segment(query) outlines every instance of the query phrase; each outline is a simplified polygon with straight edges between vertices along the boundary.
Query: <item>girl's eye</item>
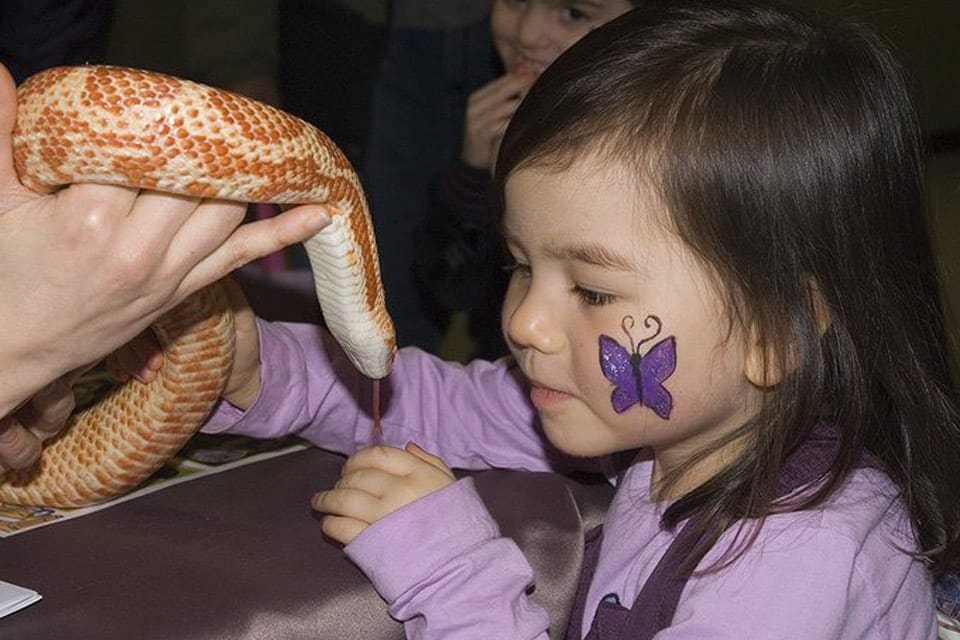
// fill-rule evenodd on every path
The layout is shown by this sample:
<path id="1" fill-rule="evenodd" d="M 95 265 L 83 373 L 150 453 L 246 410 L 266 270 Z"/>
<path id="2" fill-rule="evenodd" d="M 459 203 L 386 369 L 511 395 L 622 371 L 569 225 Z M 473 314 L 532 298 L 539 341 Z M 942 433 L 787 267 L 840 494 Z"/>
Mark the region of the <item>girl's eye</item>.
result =
<path id="1" fill-rule="evenodd" d="M 511 275 L 515 274 L 523 278 L 530 278 L 531 270 L 529 265 L 515 261 L 511 264 L 503 266 L 503 270 L 511 274 Z"/>
<path id="2" fill-rule="evenodd" d="M 563 16 L 565 21 L 576 23 L 585 22 L 590 20 L 590 16 L 583 10 L 571 5 L 569 5 L 563 8 Z"/>
<path id="3" fill-rule="evenodd" d="M 575 285 L 573 291 L 587 306 L 602 306 L 613 303 L 616 299 L 616 295 L 600 292 L 585 288 L 579 285 Z"/>

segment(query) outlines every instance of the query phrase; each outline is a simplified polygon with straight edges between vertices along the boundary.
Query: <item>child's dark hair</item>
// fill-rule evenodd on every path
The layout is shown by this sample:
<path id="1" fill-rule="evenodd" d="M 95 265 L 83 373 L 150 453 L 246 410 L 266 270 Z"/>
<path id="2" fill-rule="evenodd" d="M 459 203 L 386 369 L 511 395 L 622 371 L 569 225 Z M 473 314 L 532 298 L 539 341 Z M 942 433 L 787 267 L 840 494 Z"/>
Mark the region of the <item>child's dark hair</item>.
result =
<path id="1" fill-rule="evenodd" d="M 711 449 L 745 437 L 742 455 L 720 474 L 673 504 L 663 518 L 669 527 L 694 513 L 709 513 L 710 531 L 721 531 L 748 517 L 762 517 L 783 506 L 772 501 L 778 472 L 787 457 L 820 420 L 840 428 L 840 450 L 820 490 L 792 502 L 789 509 L 811 508 L 831 495 L 868 450 L 900 488 L 923 548 L 937 571 L 958 566 L 960 422 L 938 276 L 924 219 L 920 137 L 904 71 L 888 47 L 868 30 L 831 19 L 821 23 L 787 9 L 738 0 L 651 0 L 583 38 L 548 68 L 514 114 L 498 155 L 496 183 L 501 200 L 506 177 L 523 167 L 570 163 L 588 152 L 634 167 L 639 180 L 658 188 L 677 233 L 713 268 L 728 300 L 729 319 L 769 350 L 768 368 L 786 373 L 767 392 L 761 413 Z"/>

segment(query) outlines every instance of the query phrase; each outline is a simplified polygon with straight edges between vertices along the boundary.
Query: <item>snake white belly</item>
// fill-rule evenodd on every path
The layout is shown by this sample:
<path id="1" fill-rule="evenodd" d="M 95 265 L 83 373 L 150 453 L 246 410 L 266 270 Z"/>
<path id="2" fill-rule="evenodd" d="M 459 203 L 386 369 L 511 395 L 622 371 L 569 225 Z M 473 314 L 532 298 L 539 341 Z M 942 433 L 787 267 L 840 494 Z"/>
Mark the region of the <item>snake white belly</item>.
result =
<path id="1" fill-rule="evenodd" d="M 231 93 L 160 74 L 114 67 L 87 66 L 50 69 L 30 78 L 19 88 L 14 150 L 16 168 L 23 184 L 42 193 L 78 182 L 116 184 L 207 198 L 252 202 L 325 204 L 332 223 L 305 243 L 325 323 L 357 369 L 377 380 L 389 373 L 395 351 L 394 328 L 385 308 L 370 214 L 357 175 L 339 148 L 318 129 L 277 109 Z M 133 488 L 172 456 L 201 425 L 222 392 L 233 360 L 233 322 L 222 291 L 216 286 L 200 291 L 153 326 L 164 351 L 164 368 L 150 385 L 132 382 L 115 389 L 105 400 L 71 418 L 63 433 L 45 447 L 39 463 L 29 470 L 8 473 L 0 485 L 0 501 L 55 506 L 80 506 L 101 501 Z"/>

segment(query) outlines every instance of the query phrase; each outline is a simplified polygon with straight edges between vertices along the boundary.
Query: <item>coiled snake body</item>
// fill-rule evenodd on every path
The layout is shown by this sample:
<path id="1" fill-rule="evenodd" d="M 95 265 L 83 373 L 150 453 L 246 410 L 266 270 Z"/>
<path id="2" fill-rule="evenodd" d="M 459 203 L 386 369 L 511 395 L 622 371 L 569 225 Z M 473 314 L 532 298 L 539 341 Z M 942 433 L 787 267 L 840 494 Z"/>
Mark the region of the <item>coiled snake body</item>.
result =
<path id="1" fill-rule="evenodd" d="M 318 129 L 273 107 L 233 94 L 165 75 L 118 67 L 87 66 L 53 68 L 27 79 L 18 90 L 18 112 L 14 140 L 14 159 L 22 184 L 42 193 L 77 181 L 116 184 L 200 197 L 252 202 L 325 204 L 332 223 L 305 243 L 325 323 L 356 367 L 375 380 L 389 373 L 395 349 L 393 326 L 385 308 L 371 221 L 357 175 L 338 147 Z M 29 470 L 8 473 L 0 485 L 0 501 L 70 507 L 96 503 L 134 488 L 173 455 L 198 429 L 223 391 L 233 358 L 233 320 L 221 288 L 217 285 L 201 290 L 152 326 L 164 351 L 164 365 L 156 379 L 146 385 L 134 381 L 114 389 L 103 401 L 73 416 L 63 432 L 45 445 L 40 461 Z"/>

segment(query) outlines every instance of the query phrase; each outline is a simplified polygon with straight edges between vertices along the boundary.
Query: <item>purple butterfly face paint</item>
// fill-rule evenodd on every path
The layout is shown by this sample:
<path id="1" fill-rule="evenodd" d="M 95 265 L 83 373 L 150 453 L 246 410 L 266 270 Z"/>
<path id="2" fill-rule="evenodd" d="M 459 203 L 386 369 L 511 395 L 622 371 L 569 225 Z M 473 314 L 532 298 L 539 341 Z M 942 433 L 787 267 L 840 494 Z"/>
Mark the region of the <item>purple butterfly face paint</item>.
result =
<path id="1" fill-rule="evenodd" d="M 634 325 L 633 316 L 625 316 L 621 325 L 630 342 L 630 351 L 608 335 L 599 336 L 599 359 L 603 374 L 615 387 L 611 396 L 612 406 L 617 413 L 622 413 L 634 405 L 647 406 L 663 419 L 669 419 L 673 404 L 672 394 L 662 385 L 674 372 L 676 364 L 676 340 L 674 336 L 663 339 L 641 356 L 639 352 L 641 345 L 654 339 L 661 333 L 662 323 L 657 316 L 648 315 L 644 321 L 644 326 L 650 328 L 656 325 L 655 332 L 635 345 L 629 331 Z"/>

